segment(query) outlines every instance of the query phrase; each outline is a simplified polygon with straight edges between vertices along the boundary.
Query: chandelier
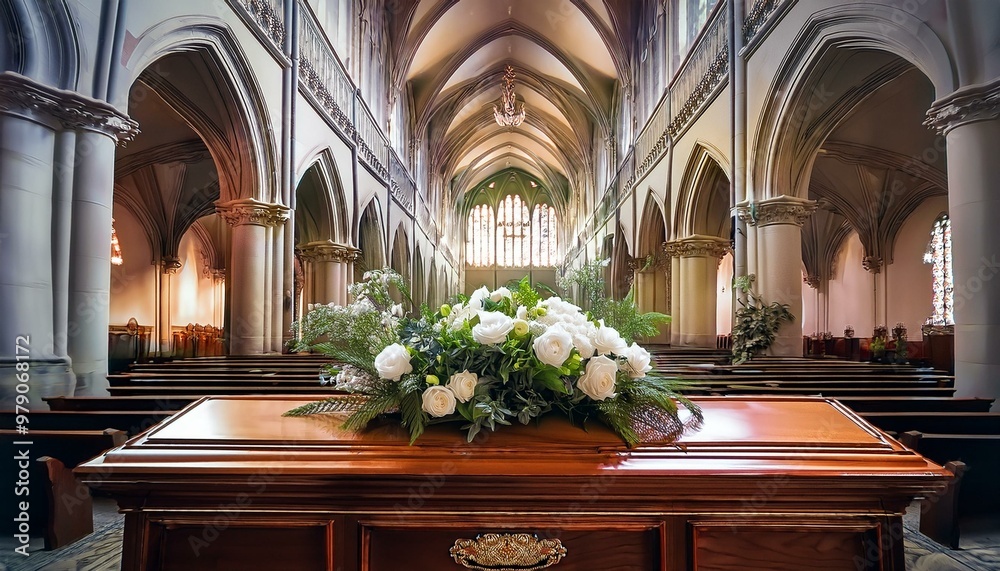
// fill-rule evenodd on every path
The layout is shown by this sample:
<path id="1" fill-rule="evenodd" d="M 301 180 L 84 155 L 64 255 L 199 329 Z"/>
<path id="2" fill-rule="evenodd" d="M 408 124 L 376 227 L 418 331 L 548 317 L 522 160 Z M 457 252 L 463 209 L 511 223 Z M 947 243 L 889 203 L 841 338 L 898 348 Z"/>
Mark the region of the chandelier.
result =
<path id="1" fill-rule="evenodd" d="M 508 65 L 505 69 L 503 79 L 503 84 L 501 88 L 500 110 L 495 104 L 493 107 L 494 114 L 497 124 L 503 127 L 516 127 L 520 125 L 525 117 L 524 105 L 517 106 L 514 90 L 514 82 L 515 74 L 512 66 Z"/>

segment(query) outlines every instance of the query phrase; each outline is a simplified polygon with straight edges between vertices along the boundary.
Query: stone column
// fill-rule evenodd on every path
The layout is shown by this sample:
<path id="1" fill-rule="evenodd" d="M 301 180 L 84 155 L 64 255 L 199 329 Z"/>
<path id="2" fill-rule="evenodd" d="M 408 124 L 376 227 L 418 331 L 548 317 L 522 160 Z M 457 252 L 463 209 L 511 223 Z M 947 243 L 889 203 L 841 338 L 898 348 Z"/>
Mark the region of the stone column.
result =
<path id="1" fill-rule="evenodd" d="M 886 292 L 887 280 L 884 271 L 884 261 L 882 257 L 878 256 L 865 256 L 862 260 L 862 268 L 872 275 L 871 290 L 873 299 L 874 319 L 876 325 L 885 325 L 891 328 L 887 321 L 887 301 L 888 297 Z"/>
<path id="2" fill-rule="evenodd" d="M 816 208 L 815 201 L 789 196 L 779 196 L 752 204 L 742 203 L 738 205 L 738 215 L 757 230 L 756 279 L 754 291 L 767 305 L 776 301 L 787 305 L 794 317 L 794 322 L 783 325 L 779 330 L 769 352 L 777 356 L 802 356 L 802 284 L 801 227 Z"/>
<path id="3" fill-rule="evenodd" d="M 55 131 L 59 125 L 50 118 L 32 112 L 29 101 L 23 100 L 17 91 L 20 86 L 10 84 L 6 73 L 0 76 L 0 317 L 0 405 L 13 410 L 16 395 L 18 362 L 29 381 L 27 394 L 31 406 L 44 407 L 41 396 L 55 396 L 59 391 L 72 395 L 73 380 L 65 353 L 58 355 L 54 353 L 52 249 L 52 204 Z"/>
<path id="4" fill-rule="evenodd" d="M 955 367 L 957 395 L 1000 398 L 1000 352 L 996 348 L 1000 336 L 1000 226 L 995 219 L 1000 210 L 1000 164 L 997 160 L 997 150 L 1000 146 L 1000 78 L 989 83 L 964 87 L 936 102 L 928 112 L 927 123 L 947 137 L 949 212 L 952 230 L 955 326 Z"/>
<path id="5" fill-rule="evenodd" d="M 355 264 L 361 257 L 361 250 L 350 246 L 345 246 L 345 288 L 343 293 L 345 305 L 353 301 L 350 295 L 348 288 L 355 283 Z"/>
<path id="6" fill-rule="evenodd" d="M 673 258 L 679 259 L 681 277 L 680 284 L 680 296 L 684 309 L 679 328 L 679 346 L 715 348 L 717 331 L 717 276 L 719 262 L 731 248 L 728 240 L 712 236 L 694 235 L 686 238 L 668 243 L 668 251 Z"/>
<path id="7" fill-rule="evenodd" d="M 663 243 L 653 254 L 653 258 L 649 264 L 644 260 L 640 260 L 640 267 L 635 276 L 636 298 L 637 307 L 644 312 L 655 311 L 673 316 L 673 309 L 670 304 L 670 260 Z M 676 322 L 672 320 L 670 326 L 662 326 L 660 335 L 644 340 L 648 343 L 670 343 Z"/>
<path id="8" fill-rule="evenodd" d="M 172 357 L 172 322 L 171 318 L 172 308 L 172 279 L 182 267 L 180 260 L 175 256 L 163 256 L 160 261 L 159 314 L 158 326 L 159 340 L 159 354 L 164 357 Z"/>
<path id="9" fill-rule="evenodd" d="M 218 214 L 232 227 L 231 259 L 227 281 L 230 285 L 230 315 L 228 336 L 230 340 L 230 355 L 246 355 L 261 354 L 270 349 L 270 338 L 265 339 L 265 319 L 269 322 L 270 316 L 266 311 L 268 293 L 265 287 L 267 279 L 267 259 L 270 248 L 267 238 L 267 229 L 283 224 L 290 214 L 288 208 L 281 205 L 264 203 L 251 199 L 239 199 L 217 205 Z"/>
<path id="10" fill-rule="evenodd" d="M 349 303 L 348 288 L 353 278 L 353 264 L 361 251 L 350 246 L 324 241 L 308 243 L 298 248 L 299 254 L 307 267 L 307 275 L 315 276 L 306 289 L 305 303 L 327 304 L 332 302 L 341 305 Z"/>
<path id="11" fill-rule="evenodd" d="M 284 336 L 283 323 L 286 301 L 284 274 L 284 224 L 273 228 L 273 236 L 271 261 L 272 265 L 271 272 L 272 277 L 271 288 L 272 301 L 271 305 L 270 350 L 277 353 L 281 353 L 283 348 L 283 340 Z M 286 300 L 290 303 L 290 291 Z"/>
<path id="12" fill-rule="evenodd" d="M 680 261 L 680 258 L 669 255 L 668 243 L 664 242 L 664 248 L 667 262 L 666 264 L 670 269 L 670 279 L 668 285 L 670 289 L 670 310 L 671 320 L 669 338 L 670 345 L 676 347 L 681 346 L 681 325 L 684 312 L 682 306 L 681 283 L 683 274 Z"/>
<path id="13" fill-rule="evenodd" d="M 106 394 L 110 268 L 111 206 L 113 190 L 114 145 L 132 139 L 138 126 L 108 103 L 40 84 L 10 71 L 0 73 L 0 261 L 0 331 L 6 340 L 0 350 L 0 394 L 4 401 L 13 385 L 17 358 L 13 340 L 20 335 L 28 335 L 33 403 L 40 397 L 56 394 Z"/>
<path id="14" fill-rule="evenodd" d="M 336 284 L 336 267 L 339 263 L 338 246 L 328 241 L 312 242 L 299 247 L 299 254 L 306 266 L 306 274 L 312 279 L 307 282 L 305 304 L 317 304 L 340 303 L 336 298 L 335 292 Z"/>

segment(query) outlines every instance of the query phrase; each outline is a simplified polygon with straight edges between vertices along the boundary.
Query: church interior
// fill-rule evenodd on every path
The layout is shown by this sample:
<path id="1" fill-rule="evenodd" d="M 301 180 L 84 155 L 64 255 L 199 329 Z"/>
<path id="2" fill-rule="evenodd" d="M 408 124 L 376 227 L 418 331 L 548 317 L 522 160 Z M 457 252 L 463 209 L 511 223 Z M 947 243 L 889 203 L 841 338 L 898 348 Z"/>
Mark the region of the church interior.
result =
<path id="1" fill-rule="evenodd" d="M 574 299 L 565 277 L 593 267 L 605 295 L 672 318 L 644 341 L 660 373 L 694 380 L 695 396 L 773 399 L 820 395 L 862 420 L 898 451 L 913 450 L 950 472 L 953 484 L 938 502 L 916 494 L 879 524 L 906 523 L 882 558 L 842 569 L 1000 569 L 1000 344 L 1000 225 L 993 219 L 1000 206 L 1000 2 L 985 0 L 177 0 L 0 0 L 0 379 L 5 453 L 26 438 L 14 426 L 28 423 L 48 467 L 31 480 L 42 495 L 91 477 L 71 469 L 157 425 L 202 397 L 320 393 L 318 355 L 290 356 L 297 324 L 317 305 L 350 303 L 349 288 L 372 270 L 392 268 L 406 279 L 415 313 L 423 303 L 433 310 L 483 286 L 492 291 L 522 279 Z M 72 560 L 82 569 L 165 569 L 171 566 L 130 552 L 135 526 L 133 496 L 116 504 L 93 482 L 82 508 L 37 513 L 30 558 L 14 553 L 17 524 L 1 541 L 0 569 L 34 570 Z M 731 363 L 734 341 L 747 334 L 739 315 L 749 298 L 735 284 L 750 278 L 755 299 L 786 305 L 792 318 L 778 326 L 765 353 L 741 365 Z M 711 550 L 689 561 L 669 554 L 601 568 L 786 569 L 775 563 L 737 564 Z M 382 569 L 380 555 L 345 564 L 339 551 L 318 568 Z M 376 546 L 392 537 L 376 531 L 330 531 Z M 677 524 L 680 543 L 726 536 Z M 179 550 L 165 530 L 154 548 Z"/>

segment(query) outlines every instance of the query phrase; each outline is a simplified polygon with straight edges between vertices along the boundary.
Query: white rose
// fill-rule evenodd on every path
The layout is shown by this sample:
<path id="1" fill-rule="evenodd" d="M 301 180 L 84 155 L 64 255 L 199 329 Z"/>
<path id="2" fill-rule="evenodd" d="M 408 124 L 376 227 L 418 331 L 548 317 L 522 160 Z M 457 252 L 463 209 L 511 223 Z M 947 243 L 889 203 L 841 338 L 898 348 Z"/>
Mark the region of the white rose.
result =
<path id="1" fill-rule="evenodd" d="M 381 378 L 398 381 L 403 374 L 409 373 L 413 370 L 410 361 L 410 355 L 406 347 L 400 343 L 395 343 L 384 348 L 375 358 L 374 364 Z"/>
<path id="2" fill-rule="evenodd" d="M 422 395 L 422 410 L 434 417 L 443 417 L 454 413 L 456 405 L 456 398 L 454 393 L 447 388 L 439 385 L 432 386 L 425 390 Z"/>
<path id="3" fill-rule="evenodd" d="M 591 357 L 595 354 L 595 347 L 589 336 L 584 333 L 577 333 L 573 335 L 573 341 L 582 359 L 587 359 Z"/>
<path id="4" fill-rule="evenodd" d="M 494 290 L 490 295 L 490 299 L 494 302 L 499 303 L 504 297 L 508 298 L 512 298 L 512 292 L 507 288 L 502 286 Z"/>
<path id="5" fill-rule="evenodd" d="M 597 331 L 594 337 L 594 344 L 597 351 L 600 355 L 612 354 L 621 355 L 628 347 L 625 341 L 621 337 L 619 333 L 613 327 L 602 326 Z"/>
<path id="6" fill-rule="evenodd" d="M 625 360 L 620 367 L 632 378 L 641 378 L 646 376 L 646 373 L 653 369 L 650 365 L 651 357 L 648 351 L 633 342 L 631 346 L 621 355 Z"/>
<path id="7" fill-rule="evenodd" d="M 528 311 L 525 306 L 522 305 L 517 307 L 516 312 L 516 318 L 522 320 L 527 320 Z"/>
<path id="8" fill-rule="evenodd" d="M 463 403 L 468 401 L 474 396 L 474 392 L 478 381 L 478 374 L 464 370 L 463 372 L 454 374 L 450 377 L 446 386 L 453 392 L 457 400 Z"/>
<path id="9" fill-rule="evenodd" d="M 474 339 L 481 344 L 491 345 L 503 342 L 514 326 L 513 320 L 506 315 L 500 312 L 490 311 L 479 311 L 480 322 L 472 328 L 472 334 Z"/>
<path id="10" fill-rule="evenodd" d="M 590 359 L 583 374 L 577 382 L 577 387 L 586 395 L 594 400 L 601 400 L 616 396 L 614 392 L 618 367 L 614 360 L 604 356 L 597 356 Z"/>
<path id="11" fill-rule="evenodd" d="M 483 309 L 483 300 L 490 297 L 490 291 L 484 286 L 483 286 L 471 293 L 467 306 L 479 310 Z"/>
<path id="12" fill-rule="evenodd" d="M 534 339 L 533 348 L 538 359 L 543 363 L 556 367 L 560 367 L 570 356 L 573 346 L 573 340 L 570 334 L 561 328 L 554 327 L 549 329 Z"/>

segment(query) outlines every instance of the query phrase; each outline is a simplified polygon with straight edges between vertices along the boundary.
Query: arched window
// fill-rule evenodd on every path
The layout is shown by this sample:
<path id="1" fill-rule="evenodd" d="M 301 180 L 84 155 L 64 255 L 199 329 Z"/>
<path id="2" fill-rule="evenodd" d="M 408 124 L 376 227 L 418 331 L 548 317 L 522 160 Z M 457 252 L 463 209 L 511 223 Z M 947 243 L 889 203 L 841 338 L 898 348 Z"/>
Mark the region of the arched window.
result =
<path id="1" fill-rule="evenodd" d="M 943 214 L 938 217 L 933 226 L 929 243 L 923 259 L 924 263 L 931 264 L 932 268 L 933 313 L 927 322 L 936 325 L 954 325 L 953 302 L 954 302 L 953 287 L 952 246 L 950 220 L 947 214 Z"/>
<path id="2" fill-rule="evenodd" d="M 495 222 L 493 210 L 487 205 L 481 204 L 474 207 L 468 218 L 467 227 L 466 260 L 469 265 L 479 267 L 492 266 L 495 258 L 494 242 L 495 228 Z"/>
<path id="3" fill-rule="evenodd" d="M 527 202 L 517 194 L 509 194 L 497 204 L 496 215 L 490 205 L 480 204 L 474 207 L 470 213 L 467 222 L 466 263 L 474 267 L 496 266 L 503 267 L 553 266 L 556 262 L 556 218 L 555 209 L 547 204 L 538 204 L 530 212 Z"/>

